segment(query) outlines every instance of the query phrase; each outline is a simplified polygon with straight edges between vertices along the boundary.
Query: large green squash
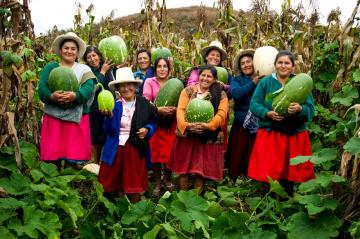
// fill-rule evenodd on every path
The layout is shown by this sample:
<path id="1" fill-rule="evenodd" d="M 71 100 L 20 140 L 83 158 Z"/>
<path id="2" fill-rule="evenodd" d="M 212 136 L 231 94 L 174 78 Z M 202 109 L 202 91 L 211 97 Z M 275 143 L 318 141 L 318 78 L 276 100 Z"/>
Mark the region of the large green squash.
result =
<path id="1" fill-rule="evenodd" d="M 101 87 L 101 90 L 97 97 L 98 105 L 99 110 L 106 111 L 112 111 L 114 107 L 115 103 L 113 94 L 109 91 L 104 89 L 103 85 L 100 82 L 99 84 L 98 82 L 97 87 Z"/>
<path id="2" fill-rule="evenodd" d="M 123 39 L 119 36 L 113 36 L 106 38 L 102 39 L 99 43 L 99 49 L 105 58 L 112 61 L 113 64 L 118 65 L 124 63 L 126 59 L 128 56 L 128 52 L 127 47 Z"/>
<path id="3" fill-rule="evenodd" d="M 155 104 L 157 107 L 166 106 L 177 106 L 178 102 L 181 92 L 184 88 L 183 84 L 180 80 L 176 78 L 172 78 L 167 81 L 161 88 L 157 95 L 156 99 L 155 100 Z"/>
<path id="4" fill-rule="evenodd" d="M 228 84 L 228 72 L 225 68 L 221 67 L 215 67 L 217 72 L 217 79 L 225 84 Z"/>
<path id="5" fill-rule="evenodd" d="M 60 91 L 77 91 L 79 88 L 79 84 L 76 76 L 74 72 L 71 68 L 63 66 L 60 66 L 50 71 L 48 82 L 48 84 L 49 88 L 51 92 Z"/>
<path id="6" fill-rule="evenodd" d="M 305 102 L 309 94 L 311 93 L 313 85 L 313 81 L 311 77 L 304 73 L 300 73 L 286 82 L 285 86 L 268 96 L 273 99 L 272 102 L 272 106 L 273 110 L 281 115 L 286 115 L 288 112 L 288 107 L 290 103 L 295 102 L 302 104 Z"/>
<path id="7" fill-rule="evenodd" d="M 158 48 L 154 48 L 156 49 L 152 50 L 151 55 L 151 60 L 152 64 L 154 64 L 156 60 L 156 59 L 160 58 L 164 58 L 167 59 L 171 57 L 172 57 L 172 53 L 171 52 L 168 48 L 164 47 L 160 47 Z"/>
<path id="8" fill-rule="evenodd" d="M 196 98 L 192 99 L 192 101 L 191 99 L 186 108 L 185 114 L 185 118 L 187 122 L 191 123 L 200 122 L 206 123 L 210 121 L 214 116 L 214 110 L 213 106 L 210 101 L 202 99 Z"/>

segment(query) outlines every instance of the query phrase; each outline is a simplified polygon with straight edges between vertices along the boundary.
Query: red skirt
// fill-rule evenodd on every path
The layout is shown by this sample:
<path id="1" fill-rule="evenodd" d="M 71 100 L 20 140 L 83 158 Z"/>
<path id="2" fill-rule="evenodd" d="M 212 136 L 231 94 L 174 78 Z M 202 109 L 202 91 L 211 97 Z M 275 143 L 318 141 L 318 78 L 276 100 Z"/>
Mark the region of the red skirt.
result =
<path id="1" fill-rule="evenodd" d="M 175 133 L 176 127 L 176 118 L 174 118 L 174 120 L 169 128 L 165 127 L 158 126 L 154 134 L 150 140 L 151 157 L 152 163 L 165 163 L 165 164 L 169 162 L 170 155 L 173 144 L 176 137 Z"/>
<path id="2" fill-rule="evenodd" d="M 285 180 L 296 182 L 303 182 L 315 178 L 313 164 L 309 161 L 296 165 L 289 165 L 290 158 L 298 156 L 309 156 L 312 154 L 310 141 L 308 131 L 300 132 L 291 136 L 285 134 L 274 130 L 268 131 L 265 129 L 258 129 L 256 138 L 249 164 L 248 172 L 248 176 L 258 181 L 269 182 L 267 177 L 271 177 L 274 180 L 287 179 Z"/>
<path id="3" fill-rule="evenodd" d="M 91 145 L 90 130 L 89 115 L 87 114 L 83 115 L 79 124 L 74 122 L 64 121 L 46 114 L 44 114 L 41 130 L 40 145 L 40 159 L 46 161 L 52 161 L 62 159 L 81 161 L 87 161 L 91 159 Z"/>
<path id="4" fill-rule="evenodd" d="M 250 159 L 253 147 L 255 140 L 256 134 L 252 134 L 245 130 L 240 123 L 234 122 L 231 129 L 230 133 L 229 142 L 227 150 L 229 158 L 229 175 L 233 177 L 244 175 L 247 175 L 248 168 L 248 164 Z"/>
<path id="5" fill-rule="evenodd" d="M 146 159 L 141 157 L 140 156 L 136 147 L 131 144 L 127 143 L 123 146 L 119 146 L 117 152 L 116 156 L 111 166 L 110 166 L 103 162 L 101 163 L 98 178 L 99 182 L 103 185 L 104 192 L 112 192 L 121 191 L 128 194 L 135 193 L 141 193 L 146 191 L 148 187 L 148 171 L 146 167 Z"/>
<path id="6" fill-rule="evenodd" d="M 224 152 L 224 148 L 223 144 L 210 144 L 202 143 L 198 137 L 194 136 L 190 136 L 188 137 L 177 137 L 175 140 L 170 159 L 168 166 L 175 174 L 195 174 L 200 175 L 205 178 L 213 180 L 222 180 L 223 176 L 224 162 L 223 158 Z"/>

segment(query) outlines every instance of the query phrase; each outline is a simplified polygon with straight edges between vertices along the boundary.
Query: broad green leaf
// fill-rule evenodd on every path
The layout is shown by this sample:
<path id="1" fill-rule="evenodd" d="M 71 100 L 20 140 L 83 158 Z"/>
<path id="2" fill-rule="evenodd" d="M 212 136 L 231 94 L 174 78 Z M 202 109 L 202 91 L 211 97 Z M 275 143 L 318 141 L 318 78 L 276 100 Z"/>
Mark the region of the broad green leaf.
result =
<path id="1" fill-rule="evenodd" d="M 151 215 L 151 213 L 153 213 L 155 205 L 154 204 L 154 203 L 149 200 L 143 200 L 135 204 L 130 205 L 129 210 L 125 212 L 121 219 L 121 222 L 126 225 L 129 225 L 137 221 L 137 220 L 141 220 L 141 218 L 147 215 Z"/>
<path id="2" fill-rule="evenodd" d="M 98 227 L 98 226 L 93 223 L 89 222 L 85 222 L 87 223 L 82 224 L 80 228 L 79 227 L 80 234 L 80 238 L 87 238 L 91 239 L 92 238 L 97 239 L 104 238 L 101 232 Z"/>
<path id="3" fill-rule="evenodd" d="M 264 230 L 260 227 L 255 228 L 257 229 L 251 231 L 251 233 L 242 237 L 242 239 L 275 239 L 277 238 L 277 234 L 271 231 L 266 231 L 268 230 L 262 231 Z"/>
<path id="4" fill-rule="evenodd" d="M 22 201 L 18 200 L 14 198 L 0 198 L 0 206 L 1 212 L 4 209 L 14 209 L 19 208 L 25 205 L 27 205 Z"/>
<path id="5" fill-rule="evenodd" d="M 11 154 L 6 153 L 2 152 L 0 152 L 0 169 L 3 169 L 12 172 L 18 172 L 19 170 L 17 168 L 15 157 L 13 153 Z M 10 147 L 5 147 L 8 148 Z"/>
<path id="6" fill-rule="evenodd" d="M 15 239 L 15 236 L 6 228 L 2 226 L 0 226 L 0 238 L 9 239 Z"/>
<path id="7" fill-rule="evenodd" d="M 199 228 L 202 232 L 202 237 L 205 238 L 209 239 L 210 237 L 210 236 L 204 225 L 203 225 L 201 221 L 196 220 L 194 224 L 195 224 L 195 228 L 199 230 Z"/>
<path id="8" fill-rule="evenodd" d="M 249 206 L 251 210 L 254 210 L 257 206 L 261 200 L 261 198 L 259 197 L 249 197 L 245 199 L 245 201 Z"/>
<path id="9" fill-rule="evenodd" d="M 353 222 L 350 227 L 349 229 L 350 235 L 354 237 L 355 238 L 360 238 L 360 221 L 356 221 L 358 222 Z"/>
<path id="10" fill-rule="evenodd" d="M 353 102 L 353 100 L 358 98 L 359 96 L 358 90 L 354 87 L 350 85 L 345 85 L 344 87 L 343 85 L 342 91 L 335 94 L 335 95 L 331 100 L 332 103 L 339 103 L 345 106 L 351 106 Z"/>
<path id="11" fill-rule="evenodd" d="M 161 230 L 161 226 L 159 225 L 155 225 L 155 227 L 151 230 L 144 234 L 143 238 L 146 239 L 156 239 L 157 235 Z"/>
<path id="12" fill-rule="evenodd" d="M 246 225 L 246 223 L 249 219 L 249 215 L 246 213 L 239 213 L 235 211 L 231 210 L 230 211 L 226 211 L 222 213 L 222 215 L 217 218 L 213 224 L 212 229 L 212 238 L 215 239 L 237 239 L 249 233 L 249 231 Z"/>
<path id="13" fill-rule="evenodd" d="M 171 239 L 176 239 L 178 238 L 175 230 L 169 223 L 163 223 L 165 224 L 161 224 L 161 225 L 165 231 L 168 238 Z"/>
<path id="14" fill-rule="evenodd" d="M 280 184 L 278 181 L 273 181 L 269 176 L 268 178 L 270 185 L 270 191 L 274 192 L 275 193 L 284 198 L 287 198 L 288 196 L 284 189 Z"/>
<path id="15" fill-rule="evenodd" d="M 217 197 L 214 192 L 210 192 L 208 191 L 204 193 L 204 198 L 205 198 L 210 201 L 213 201 L 217 199 Z"/>
<path id="16" fill-rule="evenodd" d="M 35 168 L 39 161 L 39 152 L 36 146 L 36 145 L 33 144 L 25 141 L 20 141 L 20 149 L 22 157 L 27 167 L 31 168 L 29 169 Z"/>
<path id="17" fill-rule="evenodd" d="M 219 195 L 221 199 L 228 198 L 232 198 L 234 197 L 234 193 L 231 189 L 226 186 L 217 186 L 217 192 Z"/>
<path id="18" fill-rule="evenodd" d="M 353 82 L 360 82 L 360 68 L 359 68 L 354 71 L 352 77 L 353 75 Z"/>
<path id="19" fill-rule="evenodd" d="M 356 137 L 352 137 L 344 146 L 343 148 L 348 152 L 354 155 L 360 154 L 360 138 Z"/>
<path id="20" fill-rule="evenodd" d="M 338 152 L 336 148 L 324 148 L 312 156 L 311 161 L 313 164 L 318 165 L 323 164 L 321 163 L 332 161 L 336 159 L 337 158 L 337 154 Z"/>
<path id="21" fill-rule="evenodd" d="M 12 209 L 1 209 L 0 218 L 0 225 L 3 225 L 3 221 L 4 222 L 8 220 L 13 217 L 16 217 L 17 215 L 16 211 Z"/>
<path id="22" fill-rule="evenodd" d="M 54 164 L 50 163 L 41 162 L 40 165 L 41 170 L 47 175 L 51 177 L 54 177 L 59 175 L 59 173 L 56 166 Z"/>
<path id="23" fill-rule="evenodd" d="M 26 194 L 31 192 L 31 188 L 30 187 L 31 183 L 29 179 L 29 178 L 17 173 L 12 173 L 10 177 L 11 178 L 1 178 L 0 181 L 0 187 L 3 187 L 6 192 L 11 195 L 21 195 Z"/>
<path id="24" fill-rule="evenodd" d="M 341 176 L 332 174 L 332 172 L 322 172 L 318 174 L 316 174 L 316 178 L 300 184 L 299 189 L 300 192 L 311 192 L 317 190 L 321 188 L 325 188 L 331 183 L 340 183 L 345 182 L 345 179 L 342 177 Z"/>
<path id="25" fill-rule="evenodd" d="M 40 170 L 36 169 L 32 169 L 30 172 L 31 175 L 35 183 L 36 182 L 37 182 L 44 177 L 44 175 Z"/>
<path id="26" fill-rule="evenodd" d="M 81 204 L 81 198 L 78 197 L 80 196 L 74 195 L 70 195 L 72 196 L 67 196 L 62 199 L 64 200 L 57 200 L 56 203 L 58 207 L 63 209 L 70 217 L 72 221 L 74 227 L 77 228 L 77 222 L 78 218 L 83 216 L 84 214 L 84 209 Z"/>
<path id="27" fill-rule="evenodd" d="M 341 225 L 341 220 L 335 216 L 328 212 L 324 212 L 317 214 L 315 219 L 310 219 L 308 214 L 303 212 L 299 212 L 292 215 L 289 219 L 287 224 L 287 228 L 289 232 L 287 237 L 290 239 L 307 239 L 311 238 L 322 239 L 327 239 L 332 237 L 336 237 L 338 234 L 338 229 Z"/>
<path id="28" fill-rule="evenodd" d="M 290 159 L 290 165 L 297 165 L 305 162 L 310 160 L 313 157 L 311 156 L 297 156 L 295 157 Z"/>

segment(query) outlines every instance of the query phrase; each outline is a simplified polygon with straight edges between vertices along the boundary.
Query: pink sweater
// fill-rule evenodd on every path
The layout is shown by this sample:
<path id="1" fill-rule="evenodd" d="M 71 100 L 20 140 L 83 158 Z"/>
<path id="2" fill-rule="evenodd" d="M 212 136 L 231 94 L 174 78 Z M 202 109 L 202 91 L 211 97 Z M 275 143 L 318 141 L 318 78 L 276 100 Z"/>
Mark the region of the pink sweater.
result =
<path id="1" fill-rule="evenodd" d="M 161 87 L 160 84 L 156 78 L 157 77 L 151 77 L 153 78 L 148 78 L 144 83 L 143 92 L 143 96 L 151 102 L 154 102 L 157 95 Z"/>

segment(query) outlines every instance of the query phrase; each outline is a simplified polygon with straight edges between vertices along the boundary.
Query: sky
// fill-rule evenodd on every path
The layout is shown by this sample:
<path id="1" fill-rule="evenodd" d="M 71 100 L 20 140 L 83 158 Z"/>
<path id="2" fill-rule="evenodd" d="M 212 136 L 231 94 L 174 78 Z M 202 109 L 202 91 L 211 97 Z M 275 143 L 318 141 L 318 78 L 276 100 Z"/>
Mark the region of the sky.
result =
<path id="1" fill-rule="evenodd" d="M 85 10 L 92 3 L 95 8 L 95 22 L 99 22 L 102 17 L 110 16 L 109 15 L 113 9 L 115 12 L 115 17 L 119 17 L 139 13 L 143 7 L 142 4 L 143 0 L 60 0 L 30 0 L 29 6 L 31 11 L 31 15 L 35 30 L 35 34 L 38 35 L 45 33 L 56 25 L 58 29 L 68 29 L 73 27 L 73 20 L 77 7 L 77 1 L 83 6 L 82 11 L 83 20 L 87 20 Z M 344 24 L 351 14 L 356 4 L 357 0 L 316 0 L 320 15 L 320 21 L 325 23 L 327 17 L 331 10 L 339 7 L 342 13 L 340 18 Z M 213 7 L 216 0 L 166 0 L 166 5 L 168 9 L 173 8 L 191 6 L 199 6 L 201 3 L 206 6 Z M 249 10 L 251 5 L 251 0 L 233 0 L 233 4 L 234 10 Z M 270 0 L 270 8 L 280 12 L 282 0 Z M 309 0 L 302 0 L 303 5 L 307 9 L 309 9 Z M 291 0 L 292 4 L 295 5 L 302 1 L 301 0 Z M 312 12 L 307 11 L 307 16 Z"/>

